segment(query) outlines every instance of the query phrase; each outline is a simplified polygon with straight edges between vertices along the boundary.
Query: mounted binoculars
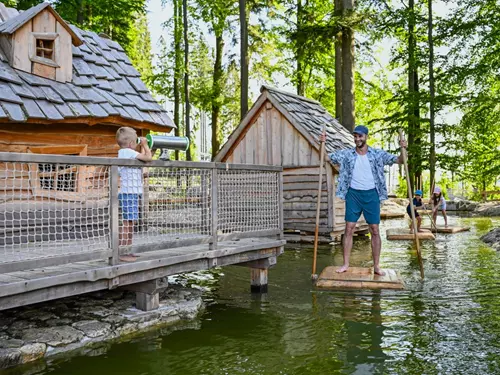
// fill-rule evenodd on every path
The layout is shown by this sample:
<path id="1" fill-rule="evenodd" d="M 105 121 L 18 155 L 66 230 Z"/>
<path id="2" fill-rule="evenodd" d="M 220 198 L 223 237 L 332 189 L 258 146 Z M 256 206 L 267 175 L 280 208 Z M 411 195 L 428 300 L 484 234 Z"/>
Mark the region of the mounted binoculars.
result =
<path id="1" fill-rule="evenodd" d="M 162 153 L 160 156 L 160 160 L 169 160 L 168 150 L 172 150 L 185 151 L 189 148 L 190 142 L 187 137 L 166 136 L 160 135 L 154 135 L 148 134 L 145 138 L 147 139 L 148 145 L 153 153 L 158 149 L 162 149 Z M 140 143 L 140 138 L 138 138 L 137 142 Z"/>

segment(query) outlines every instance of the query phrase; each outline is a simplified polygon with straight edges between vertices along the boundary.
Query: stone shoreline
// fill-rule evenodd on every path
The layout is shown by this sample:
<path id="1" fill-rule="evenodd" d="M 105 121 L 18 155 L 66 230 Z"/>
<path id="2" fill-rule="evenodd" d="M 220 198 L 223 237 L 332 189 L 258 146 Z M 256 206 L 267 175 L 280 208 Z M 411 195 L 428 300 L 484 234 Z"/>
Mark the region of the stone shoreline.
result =
<path id="1" fill-rule="evenodd" d="M 135 294 L 118 290 L 108 291 L 73 297 L 0 312 L 0 370 L 83 348 L 92 348 L 100 344 L 118 341 L 127 337 L 180 322 L 195 319 L 203 309 L 202 292 L 197 289 L 170 284 L 168 288 L 160 294 L 160 307 L 156 310 L 145 312 L 135 308 Z"/>

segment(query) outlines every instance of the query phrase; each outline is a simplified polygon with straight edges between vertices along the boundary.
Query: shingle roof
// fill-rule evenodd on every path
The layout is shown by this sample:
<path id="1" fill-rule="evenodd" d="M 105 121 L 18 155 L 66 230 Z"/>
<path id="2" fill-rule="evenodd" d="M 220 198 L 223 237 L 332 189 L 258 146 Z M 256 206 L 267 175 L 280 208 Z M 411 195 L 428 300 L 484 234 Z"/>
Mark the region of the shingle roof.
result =
<path id="1" fill-rule="evenodd" d="M 118 43 L 89 31 L 84 31 L 70 24 L 71 29 L 84 43 L 78 47 L 73 45 L 73 79 L 71 83 L 62 83 L 40 77 L 29 73 L 14 69 L 10 66 L 4 54 L 0 52 L 0 116 L 16 122 L 24 122 L 31 118 L 51 120 L 59 120 L 83 117 L 105 118 L 109 116 L 119 116 L 123 118 L 146 123 L 169 128 L 175 127 L 165 110 L 158 104 L 142 81 L 139 73 L 133 66 L 123 49 Z M 0 25 L 0 29 L 6 24 L 9 20 Z M 20 17 L 29 10 L 15 17 Z"/>
<path id="2" fill-rule="evenodd" d="M 317 101 L 283 91 L 267 86 L 261 86 L 261 92 L 267 91 L 296 121 L 300 125 L 316 139 L 321 135 L 323 124 L 326 124 L 327 140 L 325 146 L 327 153 L 330 153 L 342 149 L 350 148 L 354 146 L 353 137 L 351 133 L 345 128 Z"/>

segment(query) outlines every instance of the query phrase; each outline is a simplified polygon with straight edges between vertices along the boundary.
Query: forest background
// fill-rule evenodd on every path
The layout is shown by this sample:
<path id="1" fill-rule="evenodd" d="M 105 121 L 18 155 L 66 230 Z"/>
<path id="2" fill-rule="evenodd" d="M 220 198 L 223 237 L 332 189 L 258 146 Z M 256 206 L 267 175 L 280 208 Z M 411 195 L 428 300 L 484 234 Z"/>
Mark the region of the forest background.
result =
<path id="1" fill-rule="evenodd" d="M 357 0 L 237 0 L 73 0 L 51 0 L 52 4 L 64 19 L 83 28 L 106 34 L 124 47 L 143 79 L 157 96 L 172 103 L 172 116 L 178 127 L 176 134 L 193 138 L 199 121 L 192 111 L 208 113 L 212 137 L 211 152 L 215 154 L 256 98 L 260 84 L 269 84 L 317 100 L 349 130 L 358 124 L 368 125 L 373 133 L 372 143 L 395 151 L 398 129 L 403 128 L 409 140 L 410 175 L 413 188 L 428 188 L 436 183 L 449 188 L 461 187 L 476 197 L 481 191 L 495 189 L 500 173 L 500 14 L 500 0 Z M 40 0 L 4 0 L 4 4 L 23 10 L 37 4 Z M 195 159 L 196 152 L 193 147 L 186 155 L 175 154 L 177 158 Z M 151 39 L 151 30 L 161 38 Z"/>

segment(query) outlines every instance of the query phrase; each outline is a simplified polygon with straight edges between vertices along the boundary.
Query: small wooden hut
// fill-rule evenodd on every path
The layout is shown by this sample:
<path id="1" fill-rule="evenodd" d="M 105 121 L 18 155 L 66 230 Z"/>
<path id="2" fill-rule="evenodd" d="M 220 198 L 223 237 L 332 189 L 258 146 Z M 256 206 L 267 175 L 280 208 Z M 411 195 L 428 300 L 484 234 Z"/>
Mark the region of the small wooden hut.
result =
<path id="1" fill-rule="evenodd" d="M 319 171 L 319 139 L 323 126 L 326 125 L 327 136 L 326 149 L 327 153 L 354 146 L 353 137 L 319 102 L 270 87 L 262 86 L 260 96 L 248 113 L 231 135 L 216 157 L 215 161 L 236 163 L 279 165 L 283 167 L 284 231 L 299 231 L 304 235 L 314 232 L 315 226 Z M 343 233 L 345 225 L 344 215 L 345 211 L 344 202 L 335 196 L 338 171 L 325 154 L 325 164 L 323 180 L 321 202 L 320 233 L 335 238 Z M 368 226 L 361 219 L 356 230 L 366 232 Z"/>
<path id="2" fill-rule="evenodd" d="M 118 149 L 115 139 L 116 130 L 122 126 L 129 126 L 136 129 L 141 136 L 151 131 L 169 132 L 175 125 L 152 96 L 120 45 L 106 36 L 83 30 L 66 23 L 48 3 L 42 3 L 21 13 L 0 3 L 0 152 L 11 152 L 91 156 L 116 156 Z M 4 164 L 0 163 L 0 189 L 8 191 L 14 196 L 27 187 L 26 193 L 42 197 L 48 193 L 53 195 L 59 184 L 54 184 L 52 188 L 42 186 L 52 172 L 59 174 L 66 173 L 70 181 L 74 171 L 19 171 L 14 180 Z M 79 200 L 83 189 L 92 188 L 84 181 L 75 181 L 70 188 L 62 185 L 60 194 L 67 200 Z"/>

